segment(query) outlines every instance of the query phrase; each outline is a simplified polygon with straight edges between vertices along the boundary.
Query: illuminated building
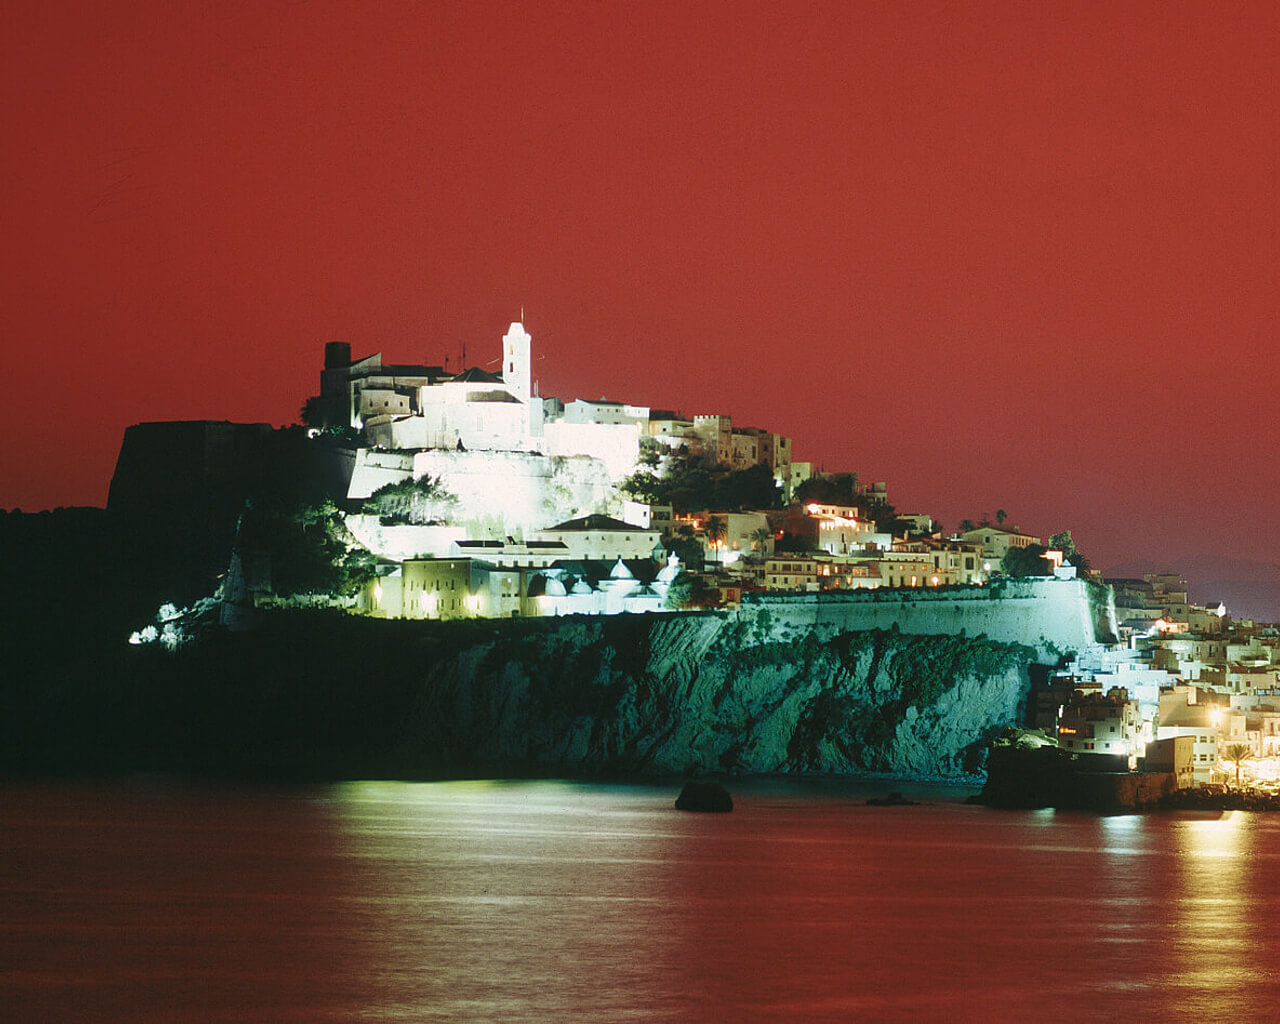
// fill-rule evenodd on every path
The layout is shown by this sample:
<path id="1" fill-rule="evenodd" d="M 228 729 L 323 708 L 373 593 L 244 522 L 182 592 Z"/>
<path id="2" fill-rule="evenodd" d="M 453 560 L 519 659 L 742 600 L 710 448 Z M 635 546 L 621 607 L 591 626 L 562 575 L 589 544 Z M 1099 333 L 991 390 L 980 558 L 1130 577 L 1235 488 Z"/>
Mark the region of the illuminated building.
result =
<path id="1" fill-rule="evenodd" d="M 1136 757 L 1143 745 L 1142 719 L 1138 701 L 1130 700 L 1127 692 L 1121 688 L 1114 688 L 1105 696 L 1097 693 L 1083 694 L 1077 692 L 1062 710 L 1057 726 L 1058 743 L 1061 747 L 1074 753 L 1108 754 Z"/>
<path id="2" fill-rule="evenodd" d="M 1193 737 L 1193 762 L 1194 778 L 1197 783 L 1209 783 L 1219 766 L 1219 732 L 1224 712 L 1222 705 L 1204 703 L 1198 700 L 1198 692 L 1195 687 L 1177 686 L 1160 694 L 1156 739 L 1164 739 L 1180 736 Z"/>
<path id="3" fill-rule="evenodd" d="M 990 564 L 993 571 L 998 568 L 1005 554 L 1012 548 L 1024 548 L 1042 543 L 1039 537 L 1024 535 L 1016 531 L 993 526 L 985 526 L 959 534 L 960 541 L 982 545 L 982 558 Z"/>

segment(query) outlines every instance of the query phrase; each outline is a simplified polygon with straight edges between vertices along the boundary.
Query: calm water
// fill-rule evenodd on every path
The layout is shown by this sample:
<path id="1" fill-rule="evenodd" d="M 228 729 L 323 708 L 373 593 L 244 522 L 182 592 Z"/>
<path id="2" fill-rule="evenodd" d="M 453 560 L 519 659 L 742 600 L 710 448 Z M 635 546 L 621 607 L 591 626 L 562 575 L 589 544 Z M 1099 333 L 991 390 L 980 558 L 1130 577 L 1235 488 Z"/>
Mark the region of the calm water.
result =
<path id="1" fill-rule="evenodd" d="M 728 816 L 686 815 L 671 809 L 676 790 L 541 783 L 352 784 L 281 792 L 136 782 L 68 785 L 7 784 L 0 798 L 0 1018 L 21 1021 L 612 1020 L 1256 1020 L 1280 1014 L 1280 815 L 1112 817 L 990 811 L 960 804 L 961 794 L 934 794 L 928 806 L 871 809 L 860 792 L 817 786 L 735 787 L 737 810 Z"/>

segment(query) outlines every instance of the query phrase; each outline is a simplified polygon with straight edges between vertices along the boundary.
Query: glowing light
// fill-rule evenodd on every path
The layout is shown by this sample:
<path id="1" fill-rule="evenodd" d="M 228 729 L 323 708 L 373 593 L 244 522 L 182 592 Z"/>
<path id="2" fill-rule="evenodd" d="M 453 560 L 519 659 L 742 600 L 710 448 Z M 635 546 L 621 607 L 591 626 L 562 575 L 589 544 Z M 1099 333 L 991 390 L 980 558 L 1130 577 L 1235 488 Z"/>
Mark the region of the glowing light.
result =
<path id="1" fill-rule="evenodd" d="M 375 584 L 373 591 L 373 597 L 375 605 L 381 602 L 383 595 L 383 589 L 380 584 Z"/>
<path id="2" fill-rule="evenodd" d="M 466 603 L 473 613 L 478 613 L 480 609 L 480 597 L 477 593 L 469 596 L 466 600 Z"/>
<path id="3" fill-rule="evenodd" d="M 435 610 L 436 606 L 436 598 L 433 594 L 423 592 L 420 596 L 420 605 L 423 611 L 429 614 Z"/>
<path id="4" fill-rule="evenodd" d="M 807 511 L 811 514 L 817 514 L 820 510 L 820 506 L 815 503 L 811 503 L 806 507 Z"/>

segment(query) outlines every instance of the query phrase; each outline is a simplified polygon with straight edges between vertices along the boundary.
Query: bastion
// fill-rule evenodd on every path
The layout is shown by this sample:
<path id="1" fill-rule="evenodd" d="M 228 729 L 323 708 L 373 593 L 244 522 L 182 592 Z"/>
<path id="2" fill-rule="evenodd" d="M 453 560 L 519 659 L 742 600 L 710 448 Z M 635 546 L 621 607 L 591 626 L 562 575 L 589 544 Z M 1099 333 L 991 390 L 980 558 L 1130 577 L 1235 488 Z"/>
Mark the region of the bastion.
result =
<path id="1" fill-rule="evenodd" d="M 1002 579 L 985 586 L 861 590 L 849 592 L 795 595 L 745 594 L 740 613 L 746 620 L 758 619 L 813 629 L 818 634 L 890 628 L 909 635 L 983 635 L 994 641 L 1024 645 L 1036 651 L 1038 660 L 1052 665 L 1069 655 L 1081 655 L 1117 641 L 1117 633 L 1112 588 L 1078 579 Z"/>

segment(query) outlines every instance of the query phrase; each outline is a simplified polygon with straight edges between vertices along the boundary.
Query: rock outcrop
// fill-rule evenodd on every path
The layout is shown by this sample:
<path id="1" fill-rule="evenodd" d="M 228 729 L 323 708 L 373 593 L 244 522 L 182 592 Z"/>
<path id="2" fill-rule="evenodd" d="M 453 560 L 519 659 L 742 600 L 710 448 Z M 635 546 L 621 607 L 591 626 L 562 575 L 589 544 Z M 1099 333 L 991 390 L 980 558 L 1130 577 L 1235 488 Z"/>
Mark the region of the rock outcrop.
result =
<path id="1" fill-rule="evenodd" d="M 407 762 L 442 771 L 671 776 L 708 773 L 900 773 L 949 776 L 974 771 L 994 729 L 1020 720 L 1034 654 L 1028 647 L 963 636 L 907 636 L 892 630 L 819 633 L 811 628 L 776 627 L 731 615 L 693 614 L 570 621 L 477 643 L 425 668 L 419 695 L 401 740 Z"/>
<path id="2" fill-rule="evenodd" d="M 246 634 L 214 629 L 172 652 L 121 643 L 44 671 L 21 702 L 1 765 L 86 772 L 121 770 L 346 778 L 446 778 L 455 777 L 696 778 L 725 774 L 890 773 L 919 776 L 951 776 L 979 771 L 990 739 L 1001 727 L 1022 721 L 1035 652 L 1031 647 L 965 635 L 906 635 L 894 629 L 853 630 L 783 622 L 762 614 L 704 613 L 439 622 L 380 620 L 320 610 L 263 612 L 261 629 Z"/>
<path id="3" fill-rule="evenodd" d="M 725 813 L 733 811 L 733 801 L 725 787 L 713 781 L 692 781 L 686 783 L 675 803 L 675 809 L 694 812 Z"/>

